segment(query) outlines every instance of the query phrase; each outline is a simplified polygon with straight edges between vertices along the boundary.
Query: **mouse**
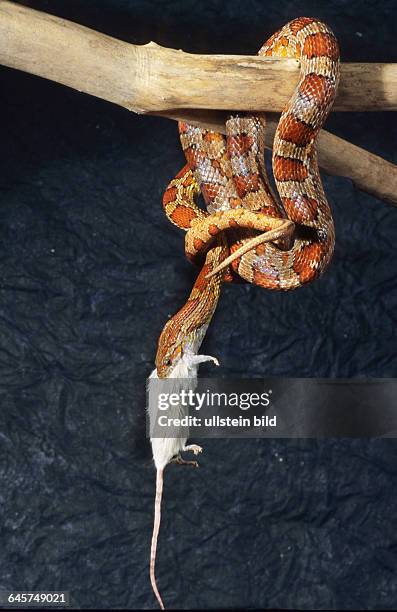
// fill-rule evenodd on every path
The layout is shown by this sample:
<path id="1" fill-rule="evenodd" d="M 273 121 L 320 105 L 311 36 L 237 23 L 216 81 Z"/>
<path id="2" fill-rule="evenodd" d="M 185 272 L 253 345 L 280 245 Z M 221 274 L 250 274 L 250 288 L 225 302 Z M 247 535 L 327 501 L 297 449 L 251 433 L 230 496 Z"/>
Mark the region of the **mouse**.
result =
<path id="1" fill-rule="evenodd" d="M 156 472 L 156 482 L 153 529 L 152 534 L 149 571 L 152 588 L 161 609 L 165 609 L 164 604 L 157 585 L 155 570 L 157 548 L 161 519 L 161 510 L 165 467 L 171 463 L 198 467 L 198 462 L 194 460 L 186 460 L 181 456 L 181 452 L 191 452 L 196 456 L 203 451 L 202 447 L 196 444 L 187 444 L 188 438 L 188 431 L 187 427 L 181 427 L 176 437 L 150 437 L 154 465 Z M 201 363 L 209 361 L 219 365 L 218 359 L 207 355 L 199 355 L 185 347 L 184 351 L 180 353 L 174 363 L 169 364 L 166 375 L 159 376 L 158 368 L 154 369 L 148 380 L 149 397 L 156 398 L 162 381 L 166 380 L 166 387 L 167 393 L 177 393 L 183 390 L 193 390 L 197 387 L 198 368 Z M 148 412 L 150 431 L 152 432 L 158 417 L 158 403 L 149 399 Z M 189 407 L 180 405 L 168 407 L 167 416 L 177 418 L 186 415 Z"/>

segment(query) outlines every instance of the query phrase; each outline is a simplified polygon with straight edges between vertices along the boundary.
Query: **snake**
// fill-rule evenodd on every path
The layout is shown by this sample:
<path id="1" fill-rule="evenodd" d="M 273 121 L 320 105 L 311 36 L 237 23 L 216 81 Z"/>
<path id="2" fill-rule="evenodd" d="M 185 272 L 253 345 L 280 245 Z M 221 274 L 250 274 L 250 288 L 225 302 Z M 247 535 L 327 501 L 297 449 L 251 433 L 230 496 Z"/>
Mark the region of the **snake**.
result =
<path id="1" fill-rule="evenodd" d="M 222 282 L 247 282 L 271 290 L 292 290 L 311 282 L 322 274 L 332 259 L 335 241 L 334 221 L 320 178 L 316 146 L 319 133 L 328 115 L 336 95 L 339 79 L 339 46 L 334 34 L 326 24 L 314 18 L 300 17 L 291 21 L 270 37 L 258 52 L 259 56 L 294 58 L 300 61 L 300 75 L 295 91 L 280 116 L 273 143 L 272 168 L 277 197 L 267 174 L 264 157 L 266 121 L 265 114 L 240 113 L 229 116 L 226 122 L 226 135 L 181 121 L 178 125 L 181 143 L 187 163 L 169 184 L 163 196 L 163 208 L 169 221 L 185 231 L 185 251 L 188 259 L 202 266 L 186 303 L 165 325 L 159 338 L 156 359 L 157 376 L 166 379 L 185 358 L 185 370 L 208 358 L 197 354 L 217 305 Z M 198 205 L 199 193 L 203 195 L 206 211 Z"/>
<path id="2" fill-rule="evenodd" d="M 181 144 L 186 158 L 186 164 L 169 184 L 163 196 L 163 208 L 169 221 L 185 232 L 185 252 L 188 259 L 201 267 L 188 299 L 179 311 L 167 321 L 159 337 L 154 370 L 149 379 L 170 379 L 174 390 L 195 385 L 199 363 L 211 360 L 218 363 L 214 357 L 198 354 L 219 299 L 222 283 L 227 282 L 248 282 L 266 289 L 286 291 L 295 289 L 313 281 L 325 271 L 331 261 L 335 242 L 334 222 L 321 180 L 317 158 L 317 138 L 335 99 L 339 80 L 339 48 L 335 36 L 327 25 L 314 18 L 300 17 L 291 21 L 270 37 L 257 53 L 262 56 L 294 58 L 300 61 L 300 75 L 295 91 L 280 116 L 273 143 L 272 166 L 276 195 L 266 171 L 265 158 L 266 115 L 262 113 L 238 113 L 227 116 L 224 134 L 182 121 L 178 123 Z M 157 470 L 155 512 L 150 559 L 150 577 L 153 590 L 162 610 L 164 606 L 155 578 L 155 562 L 160 523 L 164 468 L 173 459 L 188 463 L 179 456 L 181 451 L 201 452 L 201 446 L 186 444 L 186 434 L 173 438 L 151 436 L 153 458 Z M 205 209 L 199 206 L 200 193 L 205 201 Z M 181 406 L 174 408 L 176 416 L 181 416 Z"/>

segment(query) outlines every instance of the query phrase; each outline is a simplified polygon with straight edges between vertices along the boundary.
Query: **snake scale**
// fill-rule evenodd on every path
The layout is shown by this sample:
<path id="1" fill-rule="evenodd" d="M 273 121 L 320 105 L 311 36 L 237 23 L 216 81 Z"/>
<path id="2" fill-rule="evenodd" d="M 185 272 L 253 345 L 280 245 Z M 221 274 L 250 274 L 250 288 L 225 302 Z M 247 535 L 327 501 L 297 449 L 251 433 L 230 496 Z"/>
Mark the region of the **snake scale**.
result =
<path id="1" fill-rule="evenodd" d="M 280 117 L 274 140 L 272 162 L 274 178 L 279 198 L 275 196 L 268 179 L 264 158 L 266 122 L 264 116 L 247 113 L 231 115 L 226 122 L 226 135 L 182 122 L 179 123 L 179 134 L 187 163 L 167 187 L 163 199 L 164 212 L 172 223 L 185 231 L 185 251 L 188 258 L 202 266 L 186 304 L 166 323 L 159 339 L 155 369 L 150 378 L 173 379 L 173 385 L 184 384 L 183 379 L 195 381 L 200 362 L 216 359 L 198 353 L 210 321 L 215 311 L 223 282 L 249 282 L 267 289 L 278 290 L 295 289 L 316 279 L 326 268 L 332 257 L 335 239 L 333 217 L 322 186 L 317 160 L 316 142 L 336 95 L 339 78 L 339 50 L 337 40 L 329 27 L 317 19 L 301 17 L 290 22 L 268 39 L 259 51 L 260 56 L 297 58 L 300 62 L 300 78 L 294 93 Z M 155 513 L 150 562 L 150 575 L 152 586 L 160 607 L 164 607 L 155 579 L 155 562 L 160 522 L 164 467 L 176 456 L 182 451 L 201 452 L 197 445 L 186 446 L 186 438 L 151 437 L 153 456 L 157 471 Z M 205 199 L 206 211 L 197 206 L 196 199 L 200 192 Z"/>
<path id="2" fill-rule="evenodd" d="M 317 161 L 316 140 L 334 101 L 339 79 L 339 50 L 337 40 L 328 26 L 316 19 L 301 17 L 290 22 L 268 39 L 259 51 L 259 55 L 295 58 L 300 60 L 300 78 L 294 94 L 281 115 L 274 139 L 272 163 L 279 201 L 275 196 L 269 183 L 264 162 L 265 117 L 247 114 L 228 117 L 225 135 L 181 122 L 179 132 L 187 163 L 170 183 L 163 197 L 164 211 L 171 222 L 186 231 L 185 249 L 188 259 L 204 262 L 187 302 L 166 324 L 159 339 L 156 363 L 158 377 L 167 378 L 185 352 L 197 353 L 217 304 L 222 282 L 241 279 L 267 289 L 280 290 L 294 289 L 314 280 L 325 270 L 332 256 L 335 238 L 332 214 L 322 187 Z M 208 211 L 201 210 L 194 200 L 201 191 Z"/>

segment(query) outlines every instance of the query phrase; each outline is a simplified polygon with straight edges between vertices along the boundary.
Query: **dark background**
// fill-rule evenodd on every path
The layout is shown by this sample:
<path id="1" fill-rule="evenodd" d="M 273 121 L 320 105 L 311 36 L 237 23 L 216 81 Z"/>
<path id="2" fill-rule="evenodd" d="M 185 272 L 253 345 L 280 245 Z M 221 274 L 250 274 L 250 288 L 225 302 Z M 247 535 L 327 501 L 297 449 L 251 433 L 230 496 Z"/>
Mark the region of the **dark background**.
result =
<path id="1" fill-rule="evenodd" d="M 148 572 L 155 475 L 145 431 L 145 378 L 152 369 L 158 336 L 167 318 L 183 304 L 197 273 L 183 257 L 183 235 L 167 222 L 160 203 L 165 186 L 184 162 L 174 121 L 137 116 L 110 104 L 26 74 L 1 68 L 0 376 L 1 394 L 0 429 L 0 589 L 70 590 L 75 608 L 155 608 Z M 397 608 L 397 448 L 394 440 L 260 440 L 206 440 L 200 470 L 167 467 L 157 574 L 166 605 L 188 609 L 226 607 L 336 609 Z M 397 210 L 355 189 L 347 178 L 323 177 L 335 217 L 338 245 L 327 275 L 313 285 L 289 294 L 268 292 L 248 285 L 226 286 L 203 349 L 221 360 L 221 376 L 397 377 L 396 336 L 397 289 L 396 278 Z M 192 52 L 255 54 L 265 39 L 286 22 L 302 14 L 325 19 L 339 37 L 343 61 L 397 61 L 395 39 L 396 1 L 228 1 L 38 0 L 25 3 L 134 43 L 154 42 Z M 396 161 L 396 122 L 394 113 L 331 115 L 327 129 L 392 161 Z M 214 369 L 206 365 L 202 372 L 214 376 Z"/>

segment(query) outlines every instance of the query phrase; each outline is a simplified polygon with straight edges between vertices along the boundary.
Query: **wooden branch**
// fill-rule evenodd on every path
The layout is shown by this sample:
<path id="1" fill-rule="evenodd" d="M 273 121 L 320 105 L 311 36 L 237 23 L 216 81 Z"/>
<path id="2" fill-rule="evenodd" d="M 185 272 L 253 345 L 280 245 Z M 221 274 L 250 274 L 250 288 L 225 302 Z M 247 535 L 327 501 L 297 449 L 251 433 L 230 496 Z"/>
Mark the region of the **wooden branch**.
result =
<path id="1" fill-rule="evenodd" d="M 297 83 L 299 72 L 299 62 L 292 59 L 274 59 L 252 56 L 197 55 L 160 47 L 154 43 L 139 46 L 126 43 L 76 24 L 5 0 L 0 0 L 0 63 L 44 77 L 112 102 L 138 113 L 164 112 L 178 108 L 281 111 L 290 98 Z M 342 111 L 397 110 L 397 64 L 352 64 L 342 64 L 341 82 L 334 110 Z"/>
<path id="2" fill-rule="evenodd" d="M 153 43 L 143 46 L 132 45 L 115 39 L 82 26 L 5 0 L 0 0 L 0 64 L 38 75 L 114 103 L 134 112 L 161 115 L 176 119 L 182 118 L 224 131 L 224 113 L 200 109 L 248 110 L 281 110 L 289 99 L 297 82 L 299 72 L 298 63 L 294 60 L 269 59 L 247 56 L 195 55 L 160 47 Z M 343 140 L 323 131 L 319 140 L 319 163 L 327 172 L 350 177 L 359 188 L 397 205 L 397 167 L 390 163 Z M 397 64 L 342 64 L 341 83 L 334 110 L 397 110 Z M 270 146 L 275 124 L 273 119 L 269 122 L 268 141 Z"/>

